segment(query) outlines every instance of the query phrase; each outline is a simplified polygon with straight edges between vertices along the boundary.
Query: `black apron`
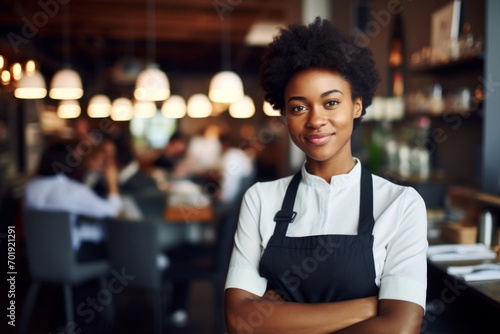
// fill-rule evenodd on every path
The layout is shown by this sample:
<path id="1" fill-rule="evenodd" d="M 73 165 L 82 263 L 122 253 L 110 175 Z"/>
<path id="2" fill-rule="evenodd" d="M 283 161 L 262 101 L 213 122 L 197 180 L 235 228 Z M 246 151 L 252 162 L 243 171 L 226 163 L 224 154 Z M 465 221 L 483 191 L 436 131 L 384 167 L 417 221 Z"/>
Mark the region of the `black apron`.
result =
<path id="1" fill-rule="evenodd" d="M 289 224 L 293 223 L 296 214 L 293 210 L 294 203 L 297 191 L 301 178 L 301 172 L 295 174 L 287 189 L 281 210 L 276 215 L 274 219 L 276 223 L 273 235 L 270 239 L 259 264 L 259 274 L 268 280 L 268 289 L 274 289 L 287 301 L 306 303 L 315 303 L 339 301 L 372 296 L 376 296 L 379 290 L 375 282 L 375 270 L 373 252 L 373 237 L 372 232 L 374 224 L 373 211 L 373 190 L 371 173 L 362 166 L 359 225 L 357 235 L 317 235 L 301 237 L 287 237 L 286 232 Z M 348 210 L 353 208 L 344 208 Z"/>

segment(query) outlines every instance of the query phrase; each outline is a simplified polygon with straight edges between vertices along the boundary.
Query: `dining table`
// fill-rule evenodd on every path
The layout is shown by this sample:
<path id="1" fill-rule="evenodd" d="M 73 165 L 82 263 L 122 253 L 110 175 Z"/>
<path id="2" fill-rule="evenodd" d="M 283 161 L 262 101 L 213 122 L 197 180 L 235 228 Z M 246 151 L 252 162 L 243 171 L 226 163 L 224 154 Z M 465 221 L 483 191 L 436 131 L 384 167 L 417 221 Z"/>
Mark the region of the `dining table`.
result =
<path id="1" fill-rule="evenodd" d="M 131 193 L 124 195 L 125 218 L 137 221 L 143 221 L 145 220 L 157 222 L 161 225 L 158 238 L 168 240 L 169 231 L 173 228 L 178 230 L 180 226 L 174 227 L 171 225 L 185 225 L 184 241 L 191 243 L 198 243 L 213 240 L 214 236 L 214 229 L 215 213 L 212 196 L 206 194 L 201 186 L 187 179 L 174 179 L 169 181 L 168 185 L 165 189 L 152 191 Z"/>

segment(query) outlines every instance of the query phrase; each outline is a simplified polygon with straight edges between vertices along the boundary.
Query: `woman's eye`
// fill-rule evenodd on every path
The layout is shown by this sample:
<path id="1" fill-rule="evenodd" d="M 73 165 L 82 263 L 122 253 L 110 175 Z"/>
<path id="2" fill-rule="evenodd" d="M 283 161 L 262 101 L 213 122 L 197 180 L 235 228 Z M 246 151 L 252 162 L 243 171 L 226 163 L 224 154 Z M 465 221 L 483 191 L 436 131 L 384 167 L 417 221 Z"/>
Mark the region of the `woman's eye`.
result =
<path id="1" fill-rule="evenodd" d="M 291 112 L 297 113 L 300 112 L 304 111 L 306 109 L 305 106 L 301 105 L 297 105 L 299 106 L 295 106 L 291 108 Z"/>
<path id="2" fill-rule="evenodd" d="M 326 105 L 330 107 L 331 107 L 335 106 L 339 104 L 339 101 L 335 100 L 329 100 L 331 101 L 327 101 Z"/>

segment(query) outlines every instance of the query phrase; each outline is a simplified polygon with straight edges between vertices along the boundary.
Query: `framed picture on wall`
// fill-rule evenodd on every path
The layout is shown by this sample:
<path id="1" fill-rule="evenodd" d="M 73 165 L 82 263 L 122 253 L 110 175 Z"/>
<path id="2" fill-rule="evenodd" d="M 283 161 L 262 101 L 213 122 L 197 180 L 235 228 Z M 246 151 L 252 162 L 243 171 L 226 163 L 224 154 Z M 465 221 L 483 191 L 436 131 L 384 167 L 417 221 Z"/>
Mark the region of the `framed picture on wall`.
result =
<path id="1" fill-rule="evenodd" d="M 458 57 L 459 48 L 458 45 L 458 41 L 460 22 L 461 0 L 453 0 L 431 14 L 431 42 L 432 54 L 431 58 L 432 62 L 447 62 L 451 58 Z"/>

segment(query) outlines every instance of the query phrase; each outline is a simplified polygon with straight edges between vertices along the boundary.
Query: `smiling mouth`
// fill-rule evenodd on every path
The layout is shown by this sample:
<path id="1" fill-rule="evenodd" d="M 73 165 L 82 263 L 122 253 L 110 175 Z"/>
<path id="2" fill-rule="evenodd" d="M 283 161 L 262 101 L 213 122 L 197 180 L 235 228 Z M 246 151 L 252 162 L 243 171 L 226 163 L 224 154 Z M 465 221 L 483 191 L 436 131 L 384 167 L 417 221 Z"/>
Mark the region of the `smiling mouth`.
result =
<path id="1" fill-rule="evenodd" d="M 332 138 L 335 133 L 331 134 L 313 135 L 311 135 L 306 137 L 306 140 L 310 143 L 314 145 L 322 145 L 328 142 Z"/>

